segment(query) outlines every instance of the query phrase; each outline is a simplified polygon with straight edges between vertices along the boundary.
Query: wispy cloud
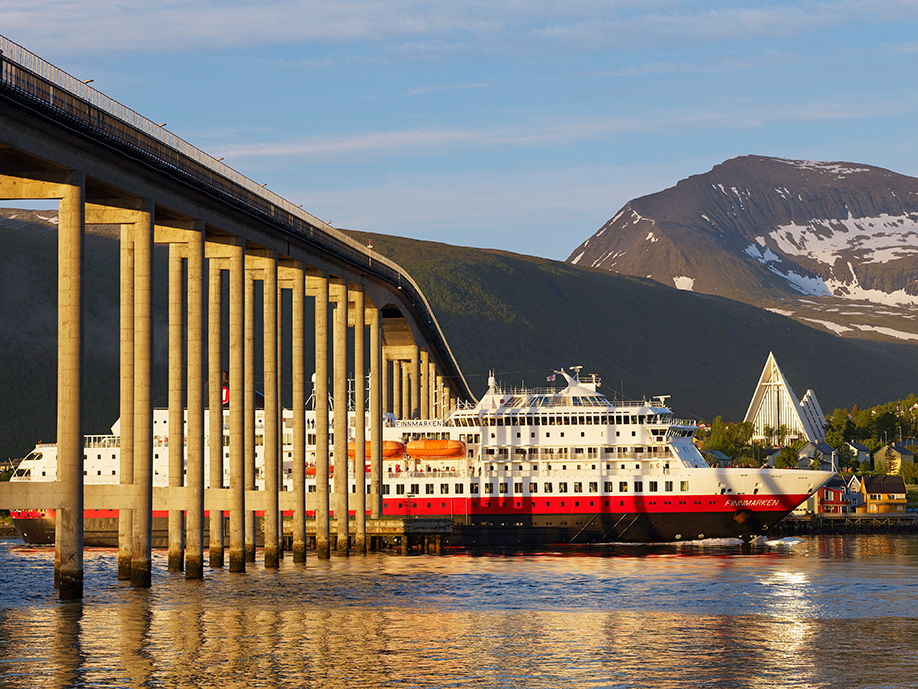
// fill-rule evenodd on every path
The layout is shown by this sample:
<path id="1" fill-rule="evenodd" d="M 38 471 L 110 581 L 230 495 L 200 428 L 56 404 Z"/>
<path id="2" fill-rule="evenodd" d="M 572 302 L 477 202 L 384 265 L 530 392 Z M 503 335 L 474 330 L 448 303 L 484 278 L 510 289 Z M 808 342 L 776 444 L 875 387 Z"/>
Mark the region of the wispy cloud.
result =
<path id="1" fill-rule="evenodd" d="M 453 149 L 556 146 L 601 139 L 610 136 L 667 133 L 711 128 L 738 129 L 756 128 L 782 122 L 806 122 L 885 117 L 900 113 L 912 106 L 901 101 L 877 103 L 814 102 L 810 103 L 762 105 L 742 102 L 724 104 L 721 109 L 701 110 L 669 110 L 656 115 L 646 116 L 573 119 L 512 127 L 490 128 L 450 128 L 368 132 L 350 135 L 311 137 L 299 140 L 228 145 L 220 148 L 220 154 L 235 160 L 248 159 L 309 156 L 314 157 L 346 157 L 352 155 L 410 155 L 440 153 Z"/>

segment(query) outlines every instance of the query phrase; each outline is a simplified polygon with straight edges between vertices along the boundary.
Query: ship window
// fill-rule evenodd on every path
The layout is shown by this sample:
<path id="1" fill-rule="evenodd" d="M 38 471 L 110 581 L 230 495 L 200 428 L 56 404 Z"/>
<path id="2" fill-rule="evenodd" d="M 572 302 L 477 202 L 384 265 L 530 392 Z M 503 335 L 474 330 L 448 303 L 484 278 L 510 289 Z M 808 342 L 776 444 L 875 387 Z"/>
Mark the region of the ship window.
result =
<path id="1" fill-rule="evenodd" d="M 544 483 L 544 492 L 547 493 L 552 493 L 553 491 L 553 485 L 551 482 L 548 482 Z"/>
<path id="2" fill-rule="evenodd" d="M 689 491 L 689 482 L 687 481 L 681 481 L 680 484 L 680 491 L 685 492 Z"/>
<path id="3" fill-rule="evenodd" d="M 514 493 L 522 494 L 523 490 L 523 486 L 522 482 L 518 482 L 514 483 Z"/>
<path id="4" fill-rule="evenodd" d="M 383 484 L 382 487 L 382 494 L 387 496 L 390 492 L 390 486 L 387 484 Z"/>
<path id="5" fill-rule="evenodd" d="M 589 485 L 589 492 L 594 493 L 598 492 L 598 482 L 590 482 Z"/>
<path id="6" fill-rule="evenodd" d="M 565 493 L 569 491 L 568 490 L 567 482 L 559 482 L 559 492 Z"/>
<path id="7" fill-rule="evenodd" d="M 456 483 L 455 485 L 454 483 L 454 493 L 457 494 L 463 494 L 464 492 L 464 484 L 460 483 Z"/>
<path id="8" fill-rule="evenodd" d="M 484 483 L 484 491 L 487 495 L 488 494 L 492 493 L 493 489 L 493 484 L 489 482 L 485 482 L 487 483 Z"/>
<path id="9" fill-rule="evenodd" d="M 574 482 L 573 486 L 575 494 L 576 493 L 581 493 L 582 491 L 582 482 Z"/>
<path id="10" fill-rule="evenodd" d="M 499 492 L 503 494 L 508 492 L 508 483 L 504 482 L 499 483 Z"/>
<path id="11" fill-rule="evenodd" d="M 628 486 L 627 482 L 619 482 L 619 492 L 627 492 L 628 488 Z"/>
<path id="12" fill-rule="evenodd" d="M 529 492 L 532 493 L 537 493 L 538 491 L 538 486 L 536 482 L 530 482 L 529 485 Z"/>
<path id="13" fill-rule="evenodd" d="M 657 492 L 658 488 L 658 484 L 657 481 L 650 481 L 648 485 L 648 490 L 651 492 Z"/>
<path id="14" fill-rule="evenodd" d="M 404 484 L 397 484 L 396 487 L 396 494 L 399 495 L 403 495 L 405 492 L 405 488 Z"/>
<path id="15" fill-rule="evenodd" d="M 642 481 L 636 480 L 634 486 L 634 492 L 643 492 L 643 486 Z"/>
<path id="16" fill-rule="evenodd" d="M 440 484 L 440 494 L 449 494 L 449 484 Z"/>
<path id="17" fill-rule="evenodd" d="M 470 493 L 473 494 L 478 494 L 479 492 L 479 485 L 474 483 L 470 485 Z"/>
<path id="18" fill-rule="evenodd" d="M 673 490 L 673 482 L 671 481 L 665 481 L 664 484 L 664 490 L 667 492 L 672 492 Z"/>

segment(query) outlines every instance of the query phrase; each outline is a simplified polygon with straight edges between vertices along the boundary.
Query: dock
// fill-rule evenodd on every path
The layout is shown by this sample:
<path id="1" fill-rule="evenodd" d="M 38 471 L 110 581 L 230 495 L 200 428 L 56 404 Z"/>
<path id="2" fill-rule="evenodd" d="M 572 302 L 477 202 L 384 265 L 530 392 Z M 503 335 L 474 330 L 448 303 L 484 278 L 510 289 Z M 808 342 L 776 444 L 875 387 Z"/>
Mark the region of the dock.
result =
<path id="1" fill-rule="evenodd" d="M 841 534 L 898 533 L 918 533 L 918 513 L 907 513 L 905 514 L 829 514 L 789 515 L 769 530 L 769 535 L 785 536 L 800 535 Z"/>

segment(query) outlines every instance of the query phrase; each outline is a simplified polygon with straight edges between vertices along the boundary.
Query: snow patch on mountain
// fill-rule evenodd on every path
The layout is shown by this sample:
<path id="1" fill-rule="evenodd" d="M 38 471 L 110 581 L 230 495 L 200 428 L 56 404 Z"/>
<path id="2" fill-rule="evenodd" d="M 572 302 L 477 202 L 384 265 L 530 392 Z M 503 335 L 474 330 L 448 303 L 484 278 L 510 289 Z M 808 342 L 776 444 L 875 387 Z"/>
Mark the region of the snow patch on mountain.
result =
<path id="1" fill-rule="evenodd" d="M 847 332 L 852 331 L 852 328 L 847 326 L 830 321 L 812 318 L 803 317 L 801 316 L 799 320 L 816 323 L 837 334 L 841 334 Z"/>
<path id="2" fill-rule="evenodd" d="M 848 175 L 859 173 L 867 173 L 871 172 L 871 168 L 858 167 L 854 167 L 847 165 L 817 161 L 795 160 L 776 158 L 778 162 L 787 164 L 798 169 L 830 173 L 842 178 Z"/>
<path id="3" fill-rule="evenodd" d="M 768 269 L 780 277 L 784 278 L 788 283 L 791 288 L 802 294 L 813 296 L 831 296 L 831 292 L 823 279 L 815 276 L 810 276 L 802 275 L 792 270 L 785 273 L 772 265 L 767 265 Z"/>
<path id="4" fill-rule="evenodd" d="M 911 215 L 892 216 L 884 213 L 877 217 L 853 218 L 850 214 L 846 219 L 812 219 L 806 225 L 790 224 L 778 226 L 769 236 L 777 245 L 779 250 L 790 255 L 805 256 L 832 266 L 843 251 L 858 251 L 861 263 L 882 263 L 901 258 L 918 255 L 918 218 Z"/>
<path id="5" fill-rule="evenodd" d="M 861 324 L 853 324 L 854 327 L 862 331 L 870 331 L 875 332 L 899 339 L 908 340 L 918 340 L 918 334 L 906 332 L 886 327 Z"/>
<path id="6" fill-rule="evenodd" d="M 653 232 L 649 232 L 646 238 L 645 237 L 645 241 L 649 241 L 651 243 L 657 242 L 659 238 L 655 236 Z"/>
<path id="7" fill-rule="evenodd" d="M 580 259 L 584 256 L 584 252 L 580 252 L 575 258 L 571 260 L 571 263 L 575 265 L 579 263 Z"/>
<path id="8" fill-rule="evenodd" d="M 761 263 L 765 264 L 782 261 L 781 257 L 776 254 L 769 248 L 765 246 L 760 246 L 754 243 L 749 245 L 743 252 Z M 761 243 L 764 244 L 764 239 Z"/>
<path id="9" fill-rule="evenodd" d="M 693 291 L 694 278 L 686 276 L 674 276 L 673 279 L 674 284 L 677 289 L 689 291 Z"/>
<path id="10" fill-rule="evenodd" d="M 825 280 L 826 287 L 836 296 L 854 300 L 860 300 L 883 304 L 890 306 L 913 306 L 918 307 L 918 295 L 912 295 L 900 289 L 889 293 L 880 290 L 863 288 L 856 279 L 850 283 L 834 279 Z"/>

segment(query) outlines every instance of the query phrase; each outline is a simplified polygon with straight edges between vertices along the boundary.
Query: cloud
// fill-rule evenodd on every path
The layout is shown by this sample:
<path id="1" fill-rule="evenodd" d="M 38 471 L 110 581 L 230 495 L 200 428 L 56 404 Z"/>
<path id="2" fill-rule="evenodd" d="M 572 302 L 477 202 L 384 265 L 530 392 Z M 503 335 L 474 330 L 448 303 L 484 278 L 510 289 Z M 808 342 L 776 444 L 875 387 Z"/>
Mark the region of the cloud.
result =
<path id="1" fill-rule="evenodd" d="M 909 110 L 910 105 L 898 99 L 892 102 L 851 103 L 835 102 L 819 102 L 791 104 L 777 103 L 766 105 L 742 101 L 724 102 L 719 109 L 699 110 L 667 110 L 658 114 L 628 117 L 556 118 L 541 123 L 493 128 L 454 128 L 383 131 L 316 137 L 294 140 L 216 146 L 222 155 L 233 160 L 302 157 L 342 160 L 355 155 L 418 155 L 439 154 L 451 150 L 486 149 L 490 150 L 511 147 L 551 147 L 605 139 L 612 136 L 666 133 L 714 128 L 731 129 L 754 129 L 777 123 L 806 122 L 887 117 Z"/>

